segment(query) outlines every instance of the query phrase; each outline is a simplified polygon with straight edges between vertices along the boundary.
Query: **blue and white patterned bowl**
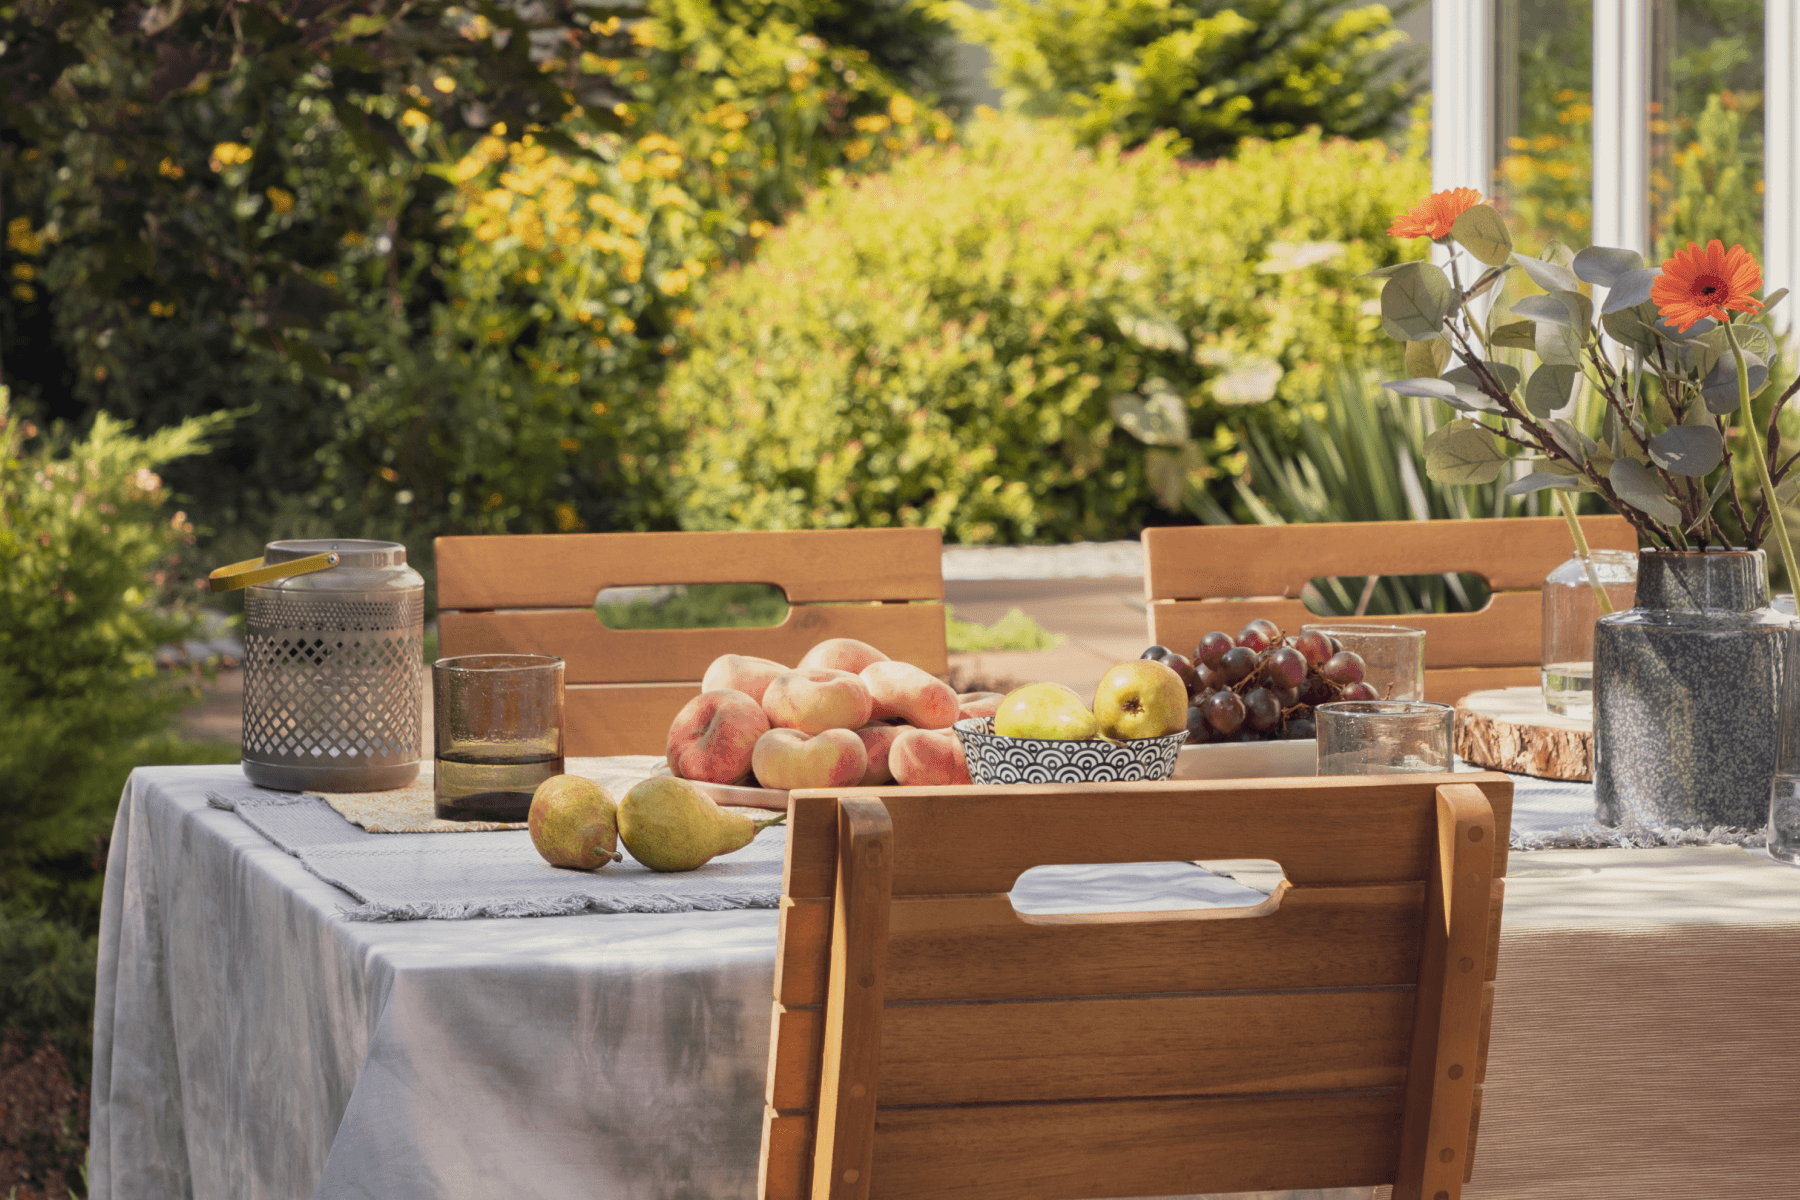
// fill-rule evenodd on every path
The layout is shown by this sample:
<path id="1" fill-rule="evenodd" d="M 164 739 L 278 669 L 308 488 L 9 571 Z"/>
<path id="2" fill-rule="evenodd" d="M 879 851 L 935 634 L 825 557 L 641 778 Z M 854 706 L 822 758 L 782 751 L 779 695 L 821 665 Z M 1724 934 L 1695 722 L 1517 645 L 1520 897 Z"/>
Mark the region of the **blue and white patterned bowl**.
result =
<path id="1" fill-rule="evenodd" d="M 992 732 L 992 717 L 959 719 L 953 726 L 964 746 L 971 781 L 976 785 L 1099 782 L 1160 781 L 1172 778 L 1186 730 L 1158 737 L 1123 742 L 1038 739 L 1001 736 Z"/>

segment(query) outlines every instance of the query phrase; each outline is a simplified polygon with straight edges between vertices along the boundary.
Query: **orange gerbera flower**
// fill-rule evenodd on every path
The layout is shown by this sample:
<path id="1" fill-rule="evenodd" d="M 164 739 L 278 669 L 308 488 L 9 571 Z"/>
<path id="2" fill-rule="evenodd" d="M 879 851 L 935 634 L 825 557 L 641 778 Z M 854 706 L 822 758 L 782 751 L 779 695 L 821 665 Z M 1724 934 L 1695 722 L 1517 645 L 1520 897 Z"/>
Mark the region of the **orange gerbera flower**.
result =
<path id="1" fill-rule="evenodd" d="M 1703 250 L 1694 242 L 1662 263 L 1662 274 L 1652 283 L 1651 298 L 1665 321 L 1681 333 L 1703 318 L 1711 317 L 1723 323 L 1729 320 L 1727 309 L 1753 313 L 1764 306 L 1751 295 L 1762 287 L 1761 269 L 1754 257 L 1739 244 L 1725 249 L 1719 239 L 1712 239 Z"/>
<path id="2" fill-rule="evenodd" d="M 1387 233 L 1401 237 L 1429 237 L 1435 241 L 1440 241 L 1449 235 L 1457 217 L 1481 201 L 1481 195 L 1476 189 L 1458 188 L 1432 194 L 1405 215 L 1395 219 Z"/>

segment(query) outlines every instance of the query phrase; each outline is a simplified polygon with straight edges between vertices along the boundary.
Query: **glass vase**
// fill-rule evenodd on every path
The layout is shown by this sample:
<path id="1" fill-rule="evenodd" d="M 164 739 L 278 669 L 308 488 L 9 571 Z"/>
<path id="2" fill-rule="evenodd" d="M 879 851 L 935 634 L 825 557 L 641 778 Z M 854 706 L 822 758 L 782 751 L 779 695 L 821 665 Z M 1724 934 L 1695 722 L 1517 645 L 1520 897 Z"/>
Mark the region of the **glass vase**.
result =
<path id="1" fill-rule="evenodd" d="M 1638 557 L 1633 551 L 1593 550 L 1584 557 L 1578 553 L 1557 567 L 1545 579 L 1542 592 L 1542 694 L 1549 711 L 1576 719 L 1591 719 L 1594 633 L 1596 621 L 1603 613 L 1592 584 L 1597 580 L 1606 593 L 1615 612 L 1631 609 L 1635 599 Z"/>

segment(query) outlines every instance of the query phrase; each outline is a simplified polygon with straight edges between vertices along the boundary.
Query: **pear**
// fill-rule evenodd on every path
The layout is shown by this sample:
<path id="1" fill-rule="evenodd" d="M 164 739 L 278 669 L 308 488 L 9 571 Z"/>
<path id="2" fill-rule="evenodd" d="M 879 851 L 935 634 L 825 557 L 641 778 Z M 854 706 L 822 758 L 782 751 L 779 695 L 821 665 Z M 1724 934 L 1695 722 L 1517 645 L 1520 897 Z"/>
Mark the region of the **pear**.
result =
<path id="1" fill-rule="evenodd" d="M 664 775 L 641 782 L 630 790 L 618 807 L 618 832 L 634 859 L 653 870 L 668 872 L 695 870 L 718 855 L 734 852 L 749 844 L 760 830 L 786 821 L 784 815 L 760 822 L 722 808 L 689 781 Z"/>
<path id="2" fill-rule="evenodd" d="M 594 870 L 620 860 L 617 849 L 617 805 L 605 788 L 590 779 L 564 774 L 547 778 L 535 789 L 528 815 L 528 829 L 535 850 L 554 867 Z"/>
<path id="3" fill-rule="evenodd" d="M 1093 738 L 1098 730 L 1096 719 L 1075 691 L 1064 684 L 1041 682 L 1026 685 L 1011 692 L 1001 701 L 993 718 L 993 731 L 1000 736 L 1054 740 L 1084 740 Z"/>

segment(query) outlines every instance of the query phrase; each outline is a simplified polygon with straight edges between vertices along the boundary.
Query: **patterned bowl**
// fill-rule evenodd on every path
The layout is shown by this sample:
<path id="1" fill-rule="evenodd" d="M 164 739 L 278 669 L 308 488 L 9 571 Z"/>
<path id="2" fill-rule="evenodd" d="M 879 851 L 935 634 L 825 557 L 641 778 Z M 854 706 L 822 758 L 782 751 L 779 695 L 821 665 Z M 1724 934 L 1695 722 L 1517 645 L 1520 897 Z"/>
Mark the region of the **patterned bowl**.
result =
<path id="1" fill-rule="evenodd" d="M 971 781 L 981 786 L 994 784 L 1159 781 L 1172 778 L 1186 730 L 1158 737 L 1125 742 L 1057 740 L 1009 737 L 992 733 L 992 717 L 960 719 L 953 726 L 964 746 Z"/>

